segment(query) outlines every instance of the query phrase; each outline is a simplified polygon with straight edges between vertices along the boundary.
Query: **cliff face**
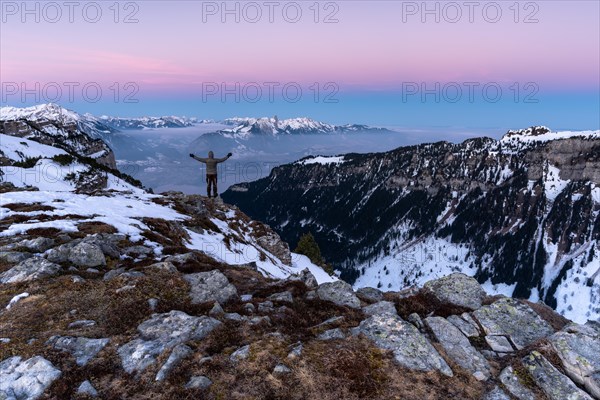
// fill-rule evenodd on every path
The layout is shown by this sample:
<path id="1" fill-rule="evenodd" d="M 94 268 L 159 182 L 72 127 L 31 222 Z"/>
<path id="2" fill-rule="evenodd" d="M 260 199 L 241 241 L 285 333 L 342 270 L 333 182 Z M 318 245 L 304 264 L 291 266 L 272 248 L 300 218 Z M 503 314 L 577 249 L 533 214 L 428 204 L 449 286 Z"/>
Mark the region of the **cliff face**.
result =
<path id="1" fill-rule="evenodd" d="M 597 132 L 553 133 L 543 127 L 509 133 L 500 141 L 484 138 L 469 140 L 457 145 L 445 142 L 400 148 L 390 152 L 374 154 L 350 154 L 340 157 L 307 159 L 274 169 L 269 178 L 233 187 L 222 196 L 252 216 L 271 225 L 290 243 L 296 243 L 302 232 L 311 231 L 321 246 L 324 257 L 342 271 L 342 276 L 357 286 L 374 286 L 397 290 L 454 271 L 461 271 L 473 276 L 492 290 L 535 300 L 540 298 L 564 314 L 582 321 L 600 317 L 600 258 L 598 244 L 600 237 L 600 140 Z"/>

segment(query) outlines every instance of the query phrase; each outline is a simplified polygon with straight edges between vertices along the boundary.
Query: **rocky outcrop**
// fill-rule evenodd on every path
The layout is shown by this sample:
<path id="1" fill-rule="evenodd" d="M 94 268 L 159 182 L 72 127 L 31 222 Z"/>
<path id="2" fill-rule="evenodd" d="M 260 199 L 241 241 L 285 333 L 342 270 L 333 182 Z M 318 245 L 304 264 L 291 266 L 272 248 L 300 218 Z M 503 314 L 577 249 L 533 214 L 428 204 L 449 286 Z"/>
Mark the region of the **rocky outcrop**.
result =
<path id="1" fill-rule="evenodd" d="M 486 380 L 491 376 L 489 363 L 470 343 L 468 339 L 459 329 L 442 317 L 429 317 L 424 320 L 426 325 L 432 332 L 434 337 L 441 345 L 449 357 L 461 367 L 471 372 L 476 379 L 481 380 Z"/>
<path id="2" fill-rule="evenodd" d="M 590 396 L 578 388 L 574 383 L 561 373 L 542 355 L 539 352 L 535 351 L 523 359 L 523 363 L 546 395 L 551 400 L 594 400 Z"/>
<path id="3" fill-rule="evenodd" d="M 75 359 L 77 365 L 84 366 L 92 359 L 109 343 L 110 339 L 106 338 L 100 339 L 95 339 L 83 337 L 69 337 L 53 336 L 45 343 L 55 349 L 70 353 Z"/>
<path id="4" fill-rule="evenodd" d="M 0 363 L 0 394 L 0 398 L 13 399 L 22 399 L 35 400 L 42 396 L 44 392 L 55 380 L 61 376 L 61 371 L 54 367 L 51 362 L 40 356 L 36 356 L 26 360 L 22 360 L 22 357 L 16 356 L 8 358 Z"/>
<path id="5" fill-rule="evenodd" d="M 482 301 L 486 297 L 486 293 L 475 279 L 459 273 L 454 273 L 447 276 L 427 282 L 423 287 L 424 291 L 429 293 L 440 302 L 473 310 L 479 309 L 482 305 Z"/>
<path id="6" fill-rule="evenodd" d="M 360 301 L 354 292 L 351 286 L 342 280 L 339 281 L 321 284 L 316 291 L 317 297 L 322 300 L 329 301 L 341 306 L 346 306 L 352 308 L 360 308 Z"/>
<path id="7" fill-rule="evenodd" d="M 532 309 L 524 303 L 511 298 L 503 298 L 488 306 L 481 307 L 472 314 L 481 325 L 488 336 L 504 336 L 510 339 L 511 343 L 519 350 L 539 339 L 547 337 L 554 333 L 553 328 Z"/>
<path id="8" fill-rule="evenodd" d="M 190 284 L 190 295 L 193 303 L 214 302 L 224 303 L 232 299 L 237 297 L 237 291 L 236 287 L 229 283 L 227 277 L 217 270 L 184 275 L 184 279 Z"/>
<path id="9" fill-rule="evenodd" d="M 12 283 L 29 281 L 44 278 L 58 274 L 63 268 L 59 265 L 40 257 L 31 257 L 21 262 L 7 271 L 0 274 L 0 283 Z"/>
<path id="10" fill-rule="evenodd" d="M 398 316 L 387 314 L 381 315 L 374 315 L 361 322 L 359 326 L 352 331 L 356 335 L 363 334 L 373 341 L 375 345 L 384 350 L 390 350 L 393 352 L 395 361 L 400 365 L 409 369 L 423 371 L 432 371 L 436 370 L 448 376 L 454 376 L 451 369 L 425 336 L 424 336 L 411 324 L 403 320 Z"/>
<path id="11" fill-rule="evenodd" d="M 194 317 L 183 312 L 174 310 L 168 313 L 160 314 L 154 314 L 152 318 L 139 325 L 137 329 L 139 334 L 138 338 L 122 346 L 118 350 L 124 370 L 129 373 L 140 372 L 156 362 L 157 357 L 167 350 L 183 344 L 190 340 L 200 340 L 222 323 L 213 318 L 204 316 Z"/>

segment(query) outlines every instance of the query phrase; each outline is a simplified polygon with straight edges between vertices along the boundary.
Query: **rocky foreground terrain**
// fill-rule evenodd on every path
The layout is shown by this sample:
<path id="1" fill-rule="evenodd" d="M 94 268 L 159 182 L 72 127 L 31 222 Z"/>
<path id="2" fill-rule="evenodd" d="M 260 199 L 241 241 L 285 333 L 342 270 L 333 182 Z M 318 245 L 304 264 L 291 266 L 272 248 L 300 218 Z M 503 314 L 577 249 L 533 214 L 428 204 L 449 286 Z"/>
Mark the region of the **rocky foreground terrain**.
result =
<path id="1" fill-rule="evenodd" d="M 131 399 L 449 399 L 600 399 L 600 323 L 573 324 L 542 304 L 500 296 L 489 297 L 474 279 L 458 273 L 426 283 L 424 287 L 385 293 L 371 287 L 355 291 L 345 282 L 332 279 L 321 284 L 308 269 L 301 269 L 298 260 L 268 227 L 253 222 L 230 206 L 175 193 L 152 197 L 155 204 L 194 216 L 184 220 L 140 218 L 140 236 L 120 233 L 124 228 L 73 214 L 58 216 L 61 202 L 6 203 L 12 196 L 36 194 L 4 184 L 2 210 L 9 210 L 0 221 L 0 399 L 69 399 L 74 398 Z M 264 250 L 264 258 L 275 258 L 289 269 L 269 272 L 260 261 L 234 264 L 223 261 L 214 251 L 190 250 L 190 232 L 226 232 L 221 223 L 228 224 L 232 253 L 236 242 L 245 240 Z M 22 226 L 29 228 L 18 234 L 4 235 Z M 55 222 L 55 227 L 39 227 L 43 223 Z M 110 202 L 110 193 L 104 193 L 104 201 Z M 307 263 L 317 275 L 322 271 Z"/>

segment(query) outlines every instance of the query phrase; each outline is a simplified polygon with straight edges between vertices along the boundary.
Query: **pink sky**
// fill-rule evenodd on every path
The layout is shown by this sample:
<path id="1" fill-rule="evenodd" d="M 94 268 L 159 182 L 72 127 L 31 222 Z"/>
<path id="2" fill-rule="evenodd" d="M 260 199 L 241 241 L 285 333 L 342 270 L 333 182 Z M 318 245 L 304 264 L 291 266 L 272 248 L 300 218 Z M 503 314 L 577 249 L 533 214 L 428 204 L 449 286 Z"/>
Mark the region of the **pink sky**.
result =
<path id="1" fill-rule="evenodd" d="M 600 85 L 599 1 L 539 1 L 536 16 L 538 23 L 515 23 L 511 2 L 501 2 L 503 15 L 498 23 L 485 22 L 481 9 L 474 12 L 475 23 L 469 23 L 467 14 L 457 23 L 435 23 L 431 15 L 427 23 L 421 23 L 419 13 L 402 22 L 402 8 L 408 2 L 380 1 L 353 1 L 337 2 L 336 24 L 314 23 L 311 2 L 300 2 L 303 12 L 300 22 L 294 24 L 284 21 L 281 11 L 275 13 L 275 23 L 268 23 L 266 14 L 258 23 L 234 22 L 231 15 L 228 22 L 222 23 L 219 15 L 207 17 L 207 22 L 202 22 L 202 2 L 140 1 L 136 17 L 140 22 L 131 24 L 114 23 L 112 11 L 103 2 L 103 17 L 96 25 L 83 20 L 81 11 L 75 11 L 75 23 L 69 23 L 66 14 L 58 23 L 20 21 L 20 15 L 4 15 L 0 38 L 1 50 L 0 65 L 2 82 L 136 82 L 147 92 L 183 92 L 196 89 L 204 82 L 292 81 L 301 83 L 334 81 L 343 88 L 383 89 L 409 81 L 459 81 L 536 82 L 541 86 L 552 89 L 594 89 Z M 520 20 L 535 9 L 521 10 Z M 320 19 L 333 9 L 321 10 Z M 120 20 L 130 10 L 121 10 Z"/>

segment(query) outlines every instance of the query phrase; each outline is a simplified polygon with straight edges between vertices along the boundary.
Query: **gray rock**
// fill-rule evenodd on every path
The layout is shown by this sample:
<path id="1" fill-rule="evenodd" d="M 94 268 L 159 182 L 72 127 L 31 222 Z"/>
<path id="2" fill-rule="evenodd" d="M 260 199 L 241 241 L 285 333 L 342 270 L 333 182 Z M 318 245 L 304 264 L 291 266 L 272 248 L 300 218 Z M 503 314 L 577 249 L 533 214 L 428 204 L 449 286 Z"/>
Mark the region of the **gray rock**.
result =
<path id="1" fill-rule="evenodd" d="M 209 312 L 208 315 L 215 318 L 223 315 L 224 313 L 224 311 L 220 304 L 217 302 L 215 302 L 213 306 Z"/>
<path id="2" fill-rule="evenodd" d="M 384 350 L 390 350 L 393 352 L 395 361 L 400 365 L 409 369 L 421 371 L 428 371 L 437 370 L 448 376 L 453 376 L 452 370 L 429 341 L 420 333 L 416 327 L 400 318 L 399 316 L 386 314 L 372 316 L 360 323 L 359 327 L 352 329 L 354 335 L 362 334 L 373 341 L 376 346 Z"/>
<path id="3" fill-rule="evenodd" d="M 441 317 L 429 317 L 424 320 L 426 325 L 430 328 L 434 336 L 444 349 L 447 355 L 460 366 L 473 374 L 479 380 L 487 380 L 490 376 L 490 366 L 486 359 L 471 345 L 467 337 L 461 331 L 448 321 Z"/>
<path id="4" fill-rule="evenodd" d="M 154 298 L 150 298 L 149 300 L 148 298 L 148 302 L 149 308 L 153 311 L 155 311 L 157 308 L 159 301 L 158 299 Z"/>
<path id="5" fill-rule="evenodd" d="M 91 327 L 96 325 L 96 322 L 93 320 L 79 320 L 73 322 L 68 325 L 68 329 L 75 329 L 86 328 Z"/>
<path id="6" fill-rule="evenodd" d="M 26 259 L 10 269 L 0 274 L 0 283 L 12 283 L 30 281 L 56 275 L 61 271 L 61 266 L 51 262 L 43 258 L 37 256 Z"/>
<path id="7" fill-rule="evenodd" d="M 422 330 L 423 330 L 424 326 L 424 325 L 421 318 L 420 317 L 417 313 L 413 313 L 408 316 L 408 322 L 412 323 L 417 329 Z"/>
<path id="8" fill-rule="evenodd" d="M 193 352 L 191 348 L 183 344 L 180 344 L 174 347 L 169 357 L 166 361 L 162 366 L 158 372 L 155 379 L 157 381 L 161 381 L 165 380 L 174 368 L 185 358 L 191 355 Z"/>
<path id="9" fill-rule="evenodd" d="M 273 374 L 278 375 L 284 375 L 288 374 L 292 372 L 290 368 L 283 364 L 277 364 L 274 369 L 273 372 Z"/>
<path id="10" fill-rule="evenodd" d="M 335 329 L 326 330 L 326 331 L 318 335 L 316 339 L 319 340 L 323 341 L 339 339 L 343 339 L 346 337 L 343 331 L 339 328 L 335 328 Z"/>
<path id="11" fill-rule="evenodd" d="M 247 359 L 250 353 L 250 345 L 246 345 L 238 349 L 233 353 L 231 354 L 230 359 L 230 360 L 234 362 L 238 362 Z"/>
<path id="12" fill-rule="evenodd" d="M 173 273 L 177 273 L 178 271 L 174 264 L 170 262 L 159 262 L 150 265 L 145 268 L 150 269 L 154 269 L 159 271 L 163 271 Z"/>
<path id="13" fill-rule="evenodd" d="M 270 301 L 266 301 L 258 304 L 258 312 L 261 313 L 268 313 L 273 311 L 274 306 L 272 302 Z"/>
<path id="14" fill-rule="evenodd" d="M 78 387 L 77 392 L 78 394 L 83 395 L 87 395 L 93 397 L 97 397 L 98 393 L 89 380 L 85 380 L 87 381 L 82 382 L 80 386 Z"/>
<path id="15" fill-rule="evenodd" d="M 105 281 L 111 280 L 117 277 L 126 272 L 126 269 L 123 267 L 115 269 L 109 271 L 104 274 L 103 279 Z"/>
<path id="16" fill-rule="evenodd" d="M 332 302 L 337 305 L 353 308 L 360 308 L 360 301 L 349 284 L 343 281 L 339 280 L 340 281 L 330 282 L 319 285 L 316 291 L 317 297 L 323 300 Z"/>
<path id="17" fill-rule="evenodd" d="M 69 337 L 53 336 L 45 343 L 56 349 L 70 353 L 76 360 L 76 364 L 79 366 L 84 366 L 102 350 L 110 341 L 108 338 L 98 339 L 94 339 L 82 337 Z"/>
<path id="18" fill-rule="evenodd" d="M 535 394 L 529 389 L 522 384 L 519 378 L 516 374 L 512 366 L 508 366 L 503 370 L 499 376 L 500 380 L 505 387 L 510 393 L 511 395 L 520 400 L 528 400 L 535 399 Z"/>
<path id="19" fill-rule="evenodd" d="M 225 319 L 237 322 L 242 322 L 246 320 L 246 317 L 244 317 L 237 313 L 225 313 L 224 316 Z"/>
<path id="20" fill-rule="evenodd" d="M 359 288 L 356 292 L 357 297 L 362 300 L 368 303 L 374 303 L 378 302 L 383 301 L 384 297 L 383 292 L 375 288 L 369 287 L 362 287 L 364 288 Z"/>
<path id="21" fill-rule="evenodd" d="M 72 275 L 71 278 L 72 282 L 75 283 L 81 283 L 85 282 L 85 279 L 80 276 L 76 275 Z"/>
<path id="22" fill-rule="evenodd" d="M 124 250 L 124 254 L 128 256 L 133 257 L 145 258 L 150 255 L 154 254 L 154 250 L 148 247 L 141 245 L 136 245 L 127 248 Z"/>
<path id="23" fill-rule="evenodd" d="M 479 330 L 475 324 L 468 321 L 456 315 L 452 315 L 447 318 L 449 322 L 450 322 L 462 332 L 465 336 L 470 337 L 476 337 L 480 336 Z"/>
<path id="24" fill-rule="evenodd" d="M 293 297 L 291 292 L 287 291 L 279 293 L 277 293 L 270 295 L 267 299 L 274 302 L 287 303 L 293 303 Z"/>
<path id="25" fill-rule="evenodd" d="M 196 304 L 211 301 L 217 301 L 222 304 L 223 304 L 232 299 L 237 297 L 237 290 L 234 285 L 230 284 L 226 276 L 216 269 L 211 271 L 184 275 L 184 279 L 190 284 L 191 288 L 190 295 L 193 304 Z"/>
<path id="26" fill-rule="evenodd" d="M 61 371 L 55 367 L 51 362 L 40 356 L 36 356 L 24 361 L 21 356 L 14 356 L 6 359 L 0 363 L 0 398 L 33 400 L 38 399 L 53 382 L 60 377 Z"/>
<path id="27" fill-rule="evenodd" d="M 73 247 L 69 252 L 68 261 L 78 266 L 85 267 L 91 267 L 106 266 L 106 259 L 100 247 L 96 245 L 85 242 L 81 242 Z"/>
<path id="28" fill-rule="evenodd" d="M 591 323 L 581 326 L 576 324 L 572 324 L 567 326 L 561 331 L 550 337 L 550 343 L 560 358 L 563 366 L 568 376 L 575 382 L 585 387 L 588 392 L 594 397 L 600 399 L 600 353 L 600 334 Z"/>
<path id="29" fill-rule="evenodd" d="M 503 390 L 496 386 L 493 390 L 489 392 L 484 395 L 483 400 L 510 400 L 510 398 Z M 532 398 L 528 400 L 531 400 L 535 398 Z"/>
<path id="30" fill-rule="evenodd" d="M 191 340 L 201 340 L 222 323 L 217 320 L 206 316 L 194 317 L 180 311 L 174 310 L 168 313 L 155 314 L 149 319 L 140 324 L 137 329 L 139 334 L 138 338 L 122 346 L 118 350 L 124 370 L 129 373 L 140 371 L 155 363 L 157 357 L 164 351 Z"/>
<path id="31" fill-rule="evenodd" d="M 388 314 L 397 315 L 397 312 L 394 303 L 387 301 L 381 301 L 376 303 L 366 306 L 362 309 L 365 314 L 369 316 L 379 314 Z"/>
<path id="32" fill-rule="evenodd" d="M 486 293 L 475 279 L 466 275 L 459 273 L 453 273 L 453 274 L 425 283 L 423 289 L 431 294 L 438 300 L 443 303 L 467 308 L 472 310 L 476 310 L 482 306 L 482 302 L 486 296 Z"/>
<path id="33" fill-rule="evenodd" d="M 308 268 L 303 269 L 300 273 L 291 275 L 288 279 L 288 280 L 293 281 L 302 281 L 308 289 L 315 289 L 318 287 L 318 283 L 316 279 L 313 274 L 312 274 Z"/>
<path id="34" fill-rule="evenodd" d="M 247 314 L 253 314 L 255 311 L 255 306 L 251 303 L 245 303 L 243 307 Z"/>
<path id="35" fill-rule="evenodd" d="M 245 302 L 249 302 L 253 299 L 253 295 L 251 294 L 245 294 L 240 296 L 240 301 Z"/>
<path id="36" fill-rule="evenodd" d="M 3 262 L 12 264 L 19 263 L 29 258 L 33 257 L 33 254 L 21 252 L 11 251 L 0 251 L 0 261 Z"/>
<path id="37" fill-rule="evenodd" d="M 509 340 L 505 336 L 497 335 L 489 335 L 484 337 L 487 343 L 493 351 L 501 353 L 509 353 L 514 351 L 514 350 Z"/>
<path id="38" fill-rule="evenodd" d="M 212 384 L 211 380 L 205 376 L 192 376 L 188 382 L 185 386 L 186 389 L 196 389 L 205 390 L 209 388 Z"/>
<path id="39" fill-rule="evenodd" d="M 30 252 L 40 253 L 44 252 L 54 246 L 55 242 L 53 239 L 44 237 L 39 237 L 31 239 L 20 241 L 17 246 L 27 248 Z"/>
<path id="40" fill-rule="evenodd" d="M 185 264 L 197 262 L 197 258 L 195 254 L 193 253 L 186 253 L 184 254 L 180 254 L 168 256 L 164 261 L 170 262 L 176 265 L 177 266 L 185 265 Z"/>
<path id="41" fill-rule="evenodd" d="M 523 363 L 533 377 L 538 386 L 544 391 L 549 400 L 593 400 L 590 396 L 578 388 L 569 378 L 562 374 L 548 361 L 538 351 L 533 351 L 530 355 L 523 358 Z"/>
<path id="42" fill-rule="evenodd" d="M 288 354 L 287 357 L 288 359 L 292 359 L 299 358 L 302 354 L 303 349 L 303 345 L 301 342 L 297 342 Z"/>
<path id="43" fill-rule="evenodd" d="M 122 235 L 93 235 L 87 237 L 83 239 L 84 242 L 92 244 L 98 246 L 105 255 L 114 259 L 120 259 L 120 253 L 119 249 L 115 243 L 123 239 Z"/>
<path id="44" fill-rule="evenodd" d="M 271 318 L 270 320 L 269 316 L 255 316 L 250 319 L 250 323 L 254 325 L 263 323 L 270 324 L 271 324 Z"/>
<path id="45" fill-rule="evenodd" d="M 552 327 L 527 305 L 517 300 L 510 298 L 503 298 L 488 306 L 485 306 L 474 312 L 473 315 L 481 325 L 487 335 L 492 335 L 509 336 L 512 342 L 519 350 L 539 339 L 549 336 L 554 333 Z"/>
<path id="46" fill-rule="evenodd" d="M 69 255 L 71 251 L 74 246 L 82 241 L 77 240 L 72 241 L 62 245 L 54 248 L 48 251 L 45 256 L 50 261 L 56 263 L 62 263 L 68 261 Z"/>
<path id="47" fill-rule="evenodd" d="M 336 316 L 330 318 L 315 326 L 313 327 L 316 328 L 322 328 L 329 327 L 335 325 L 339 325 L 342 321 L 346 320 L 344 316 Z"/>
<path id="48" fill-rule="evenodd" d="M 306 292 L 305 296 L 305 300 L 315 300 L 317 297 L 316 291 L 315 290 L 311 290 L 311 291 Z"/>

